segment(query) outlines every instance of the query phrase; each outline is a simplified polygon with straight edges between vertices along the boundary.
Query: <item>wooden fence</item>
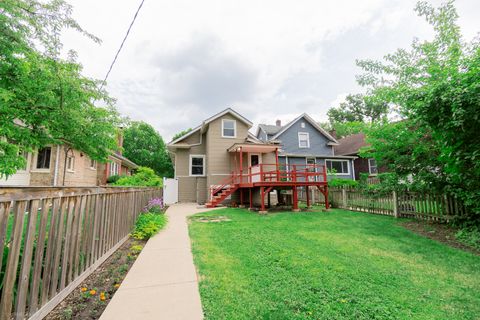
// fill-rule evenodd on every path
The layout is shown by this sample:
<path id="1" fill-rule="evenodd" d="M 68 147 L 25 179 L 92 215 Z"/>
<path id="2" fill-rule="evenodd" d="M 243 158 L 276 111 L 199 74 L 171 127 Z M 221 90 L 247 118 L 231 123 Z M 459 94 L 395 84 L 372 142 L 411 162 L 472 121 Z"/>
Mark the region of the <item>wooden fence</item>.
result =
<path id="1" fill-rule="evenodd" d="M 398 217 L 406 217 L 426 220 L 445 221 L 449 221 L 456 217 L 465 215 L 465 208 L 459 200 L 451 196 L 436 194 L 409 192 L 395 192 L 384 194 L 372 191 L 368 192 L 351 188 L 329 188 L 329 198 L 332 206 L 345 209 L 393 216 Z"/>
<path id="2" fill-rule="evenodd" d="M 41 319 L 46 315 L 117 249 L 127 238 L 138 215 L 149 199 L 162 196 L 162 190 L 155 188 L 88 188 L 25 187 L 27 188 L 0 188 L 0 256 L 2 260 L 0 267 L 1 294 L 0 299 L 0 320 L 15 319 Z"/>

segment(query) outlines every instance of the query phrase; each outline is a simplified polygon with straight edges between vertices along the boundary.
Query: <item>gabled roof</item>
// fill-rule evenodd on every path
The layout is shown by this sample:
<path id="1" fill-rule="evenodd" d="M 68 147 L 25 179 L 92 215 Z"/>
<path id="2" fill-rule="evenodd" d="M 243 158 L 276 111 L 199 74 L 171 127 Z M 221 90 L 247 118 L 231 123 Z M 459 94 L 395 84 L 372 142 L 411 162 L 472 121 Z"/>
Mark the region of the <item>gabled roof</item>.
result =
<path id="1" fill-rule="evenodd" d="M 172 145 L 182 140 L 195 133 L 203 128 L 211 122 L 229 113 L 231 114 L 239 120 L 246 124 L 249 128 L 250 127 L 254 124 L 252 122 L 231 108 L 228 108 L 206 119 L 198 126 L 194 128 L 189 132 L 173 141 L 169 142 L 168 145 Z"/>
<path id="2" fill-rule="evenodd" d="M 283 127 L 283 126 L 270 125 L 264 124 L 258 124 L 257 137 L 260 129 L 261 130 L 267 134 L 272 136 L 278 133 Z"/>
<path id="3" fill-rule="evenodd" d="M 363 133 L 359 133 L 357 134 L 353 134 L 345 137 L 341 139 L 339 139 L 339 145 L 335 147 L 335 155 L 354 155 L 358 154 L 360 148 L 368 145 L 365 141 L 365 134 Z"/>
<path id="4" fill-rule="evenodd" d="M 321 127 L 319 126 L 317 122 L 312 119 L 308 114 L 304 113 L 303 114 L 293 120 L 281 128 L 282 129 L 279 131 L 271 138 L 272 140 L 276 139 L 283 133 L 287 130 L 294 124 L 298 121 L 303 118 L 308 122 L 316 129 L 320 132 L 326 137 L 330 140 L 329 145 L 337 145 L 338 141 L 325 130 Z"/>

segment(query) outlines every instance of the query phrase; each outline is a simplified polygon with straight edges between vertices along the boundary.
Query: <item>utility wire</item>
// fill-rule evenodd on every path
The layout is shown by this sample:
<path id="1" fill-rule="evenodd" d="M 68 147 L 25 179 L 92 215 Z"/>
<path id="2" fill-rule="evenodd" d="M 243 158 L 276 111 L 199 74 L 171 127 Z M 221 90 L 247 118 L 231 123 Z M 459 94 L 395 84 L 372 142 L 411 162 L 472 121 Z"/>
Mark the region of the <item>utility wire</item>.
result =
<path id="1" fill-rule="evenodd" d="M 101 85 L 100 90 L 102 90 L 107 80 L 109 75 L 112 70 L 121 51 L 131 30 L 131 29 L 135 22 L 139 12 L 141 9 L 143 5 L 145 0 L 142 0 L 140 4 L 137 9 L 137 10 L 129 27 L 121 44 L 113 60 L 105 77 Z"/>

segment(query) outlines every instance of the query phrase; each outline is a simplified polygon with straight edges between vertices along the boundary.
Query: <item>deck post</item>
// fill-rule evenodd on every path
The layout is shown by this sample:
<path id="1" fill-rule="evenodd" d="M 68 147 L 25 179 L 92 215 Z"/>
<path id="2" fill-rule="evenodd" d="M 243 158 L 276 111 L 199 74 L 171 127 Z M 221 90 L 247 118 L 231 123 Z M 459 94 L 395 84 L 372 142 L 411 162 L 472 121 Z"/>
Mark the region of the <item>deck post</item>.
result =
<path id="1" fill-rule="evenodd" d="M 307 186 L 309 185 L 305 186 L 306 190 L 306 194 L 307 208 L 310 208 L 310 199 L 309 190 L 309 186 Z"/>
<path id="2" fill-rule="evenodd" d="M 326 186 L 324 186 L 324 191 L 325 203 L 325 207 L 327 210 L 331 207 L 330 206 L 328 198 L 328 187 Z"/>
<path id="3" fill-rule="evenodd" d="M 271 194 L 269 191 L 267 195 L 268 206 L 269 210 L 271 207 Z"/>
<path id="4" fill-rule="evenodd" d="M 279 164 L 278 151 L 278 147 L 275 151 L 276 161 L 276 167 L 277 181 L 280 181 L 280 177 Z"/>
<path id="5" fill-rule="evenodd" d="M 249 188 L 249 209 L 253 209 L 252 190 L 252 188 Z"/>
<path id="6" fill-rule="evenodd" d="M 267 211 L 265 209 L 265 187 L 261 186 L 263 187 L 260 187 L 261 199 L 261 208 L 259 212 L 259 213 L 264 214 L 262 213 L 267 213 Z"/>
<path id="7" fill-rule="evenodd" d="M 293 186 L 293 212 L 298 212 L 300 211 L 298 207 L 298 191 L 297 186 Z"/>
<path id="8" fill-rule="evenodd" d="M 244 197 L 243 192 L 243 188 L 240 188 L 240 203 L 239 207 L 242 208 L 244 208 L 245 207 L 243 203 L 243 195 Z"/>

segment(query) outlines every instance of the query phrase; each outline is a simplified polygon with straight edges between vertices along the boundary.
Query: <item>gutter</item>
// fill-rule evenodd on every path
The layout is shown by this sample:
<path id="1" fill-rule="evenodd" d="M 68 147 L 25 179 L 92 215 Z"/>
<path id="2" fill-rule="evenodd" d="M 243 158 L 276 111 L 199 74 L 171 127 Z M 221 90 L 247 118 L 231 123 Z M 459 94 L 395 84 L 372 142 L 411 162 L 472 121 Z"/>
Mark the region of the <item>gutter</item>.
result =
<path id="1" fill-rule="evenodd" d="M 60 145 L 57 145 L 56 151 L 56 155 L 54 171 L 54 175 L 53 186 L 57 186 L 58 182 L 58 171 L 59 159 L 60 149 Z"/>

